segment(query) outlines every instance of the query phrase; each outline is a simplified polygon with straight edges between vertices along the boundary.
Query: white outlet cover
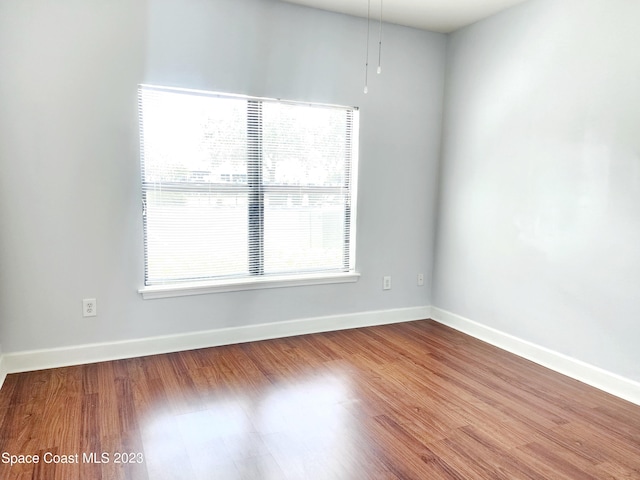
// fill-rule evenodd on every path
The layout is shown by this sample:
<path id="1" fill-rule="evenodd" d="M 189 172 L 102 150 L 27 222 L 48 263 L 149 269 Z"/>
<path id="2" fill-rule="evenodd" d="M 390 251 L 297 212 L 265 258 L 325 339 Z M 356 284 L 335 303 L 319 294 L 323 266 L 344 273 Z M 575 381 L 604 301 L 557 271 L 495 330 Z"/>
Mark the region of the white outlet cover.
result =
<path id="1" fill-rule="evenodd" d="M 95 298 L 90 298 L 92 299 L 83 299 L 83 317 L 92 317 L 97 315 L 97 303 Z"/>

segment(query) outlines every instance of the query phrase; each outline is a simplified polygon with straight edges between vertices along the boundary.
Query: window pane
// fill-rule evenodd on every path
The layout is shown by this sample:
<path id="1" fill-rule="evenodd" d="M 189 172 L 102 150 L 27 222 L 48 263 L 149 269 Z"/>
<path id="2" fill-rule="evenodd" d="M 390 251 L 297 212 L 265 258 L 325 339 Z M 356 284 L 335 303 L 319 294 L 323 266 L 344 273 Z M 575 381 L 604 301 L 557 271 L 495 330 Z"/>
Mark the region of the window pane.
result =
<path id="1" fill-rule="evenodd" d="M 351 169 L 356 143 L 353 137 L 354 125 L 357 132 L 357 112 L 350 108 L 292 103 L 198 91 L 140 85 L 139 94 L 143 199 L 145 203 L 145 281 L 147 285 L 272 274 L 349 271 L 355 268 L 350 239 L 352 218 L 349 203 L 355 183 Z"/>
<path id="2" fill-rule="evenodd" d="M 345 271 L 345 200 L 343 195 L 309 194 L 298 192 L 265 194 L 264 247 L 264 266 L 265 274 L 271 274 L 291 272 L 338 271 Z"/>
<path id="3" fill-rule="evenodd" d="M 248 271 L 247 250 L 247 193 L 208 193 L 152 191 L 147 193 L 146 224 L 146 245 L 148 261 L 147 270 L 148 284 L 168 283 L 172 281 L 191 280 L 208 277 L 246 275 Z"/>
<path id="4" fill-rule="evenodd" d="M 144 141 L 144 181 L 150 183 L 160 182 L 227 183 L 246 183 L 247 148 L 246 101 L 182 93 L 149 90 L 143 96 L 143 114 L 142 133 Z"/>
<path id="5" fill-rule="evenodd" d="M 263 180 L 266 185 L 304 185 L 341 186 L 345 185 L 347 171 L 350 167 L 347 161 L 347 111 L 340 109 L 315 107 L 307 105 L 299 105 L 265 102 L 263 106 Z"/>

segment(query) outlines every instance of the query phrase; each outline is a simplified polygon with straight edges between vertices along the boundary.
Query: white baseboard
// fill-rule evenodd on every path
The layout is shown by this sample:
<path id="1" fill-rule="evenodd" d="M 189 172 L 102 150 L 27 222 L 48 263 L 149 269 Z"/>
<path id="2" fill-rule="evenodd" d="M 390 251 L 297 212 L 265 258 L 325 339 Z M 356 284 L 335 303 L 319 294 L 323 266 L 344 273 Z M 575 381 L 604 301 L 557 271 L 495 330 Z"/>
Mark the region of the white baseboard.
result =
<path id="1" fill-rule="evenodd" d="M 0 388 L 8 373 L 14 373 L 166 353 L 299 335 L 404 322 L 431 318 L 445 325 L 599 389 L 640 405 L 640 383 L 634 381 L 521 339 L 447 311 L 434 307 L 426 306 L 311 318 L 212 330 L 115 342 L 89 344 L 51 349 L 0 354 Z"/>
<path id="2" fill-rule="evenodd" d="M 640 383 L 546 348 L 521 339 L 455 314 L 432 306 L 431 311 L 431 318 L 442 324 L 450 327 L 543 366 L 638 405 L 640 405 Z"/>
<path id="3" fill-rule="evenodd" d="M 311 318 L 273 323 L 226 328 L 213 330 L 116 342 L 89 344 L 59 348 L 11 353 L 5 353 L 3 357 L 4 369 L 6 373 L 14 373 L 128 358 L 254 341 L 331 331 L 404 322 L 430 318 L 430 307 L 426 306 Z"/>
<path id="4" fill-rule="evenodd" d="M 0 352 L 0 388 L 1 388 L 6 378 L 7 372 L 5 367 L 4 358 L 1 351 Z"/>

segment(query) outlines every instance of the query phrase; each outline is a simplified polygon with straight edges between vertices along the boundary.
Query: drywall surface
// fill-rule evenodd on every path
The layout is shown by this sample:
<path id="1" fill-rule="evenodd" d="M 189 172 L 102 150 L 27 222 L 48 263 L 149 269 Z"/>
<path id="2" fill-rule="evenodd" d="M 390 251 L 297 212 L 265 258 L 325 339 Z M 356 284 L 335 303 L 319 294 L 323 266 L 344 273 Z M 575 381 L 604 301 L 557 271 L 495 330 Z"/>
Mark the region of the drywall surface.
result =
<path id="1" fill-rule="evenodd" d="M 422 272 L 430 282 L 434 233 L 436 173 L 439 153 L 446 36 L 392 25 L 384 25 L 383 74 L 375 75 L 376 37 L 372 35 L 369 95 L 363 94 L 366 21 L 271 0 L 168 0 L 89 2 L 82 0 L 0 2 L 0 288 L 0 331 L 4 353 L 141 338 L 305 318 L 430 305 L 430 283 L 418 288 L 415 275 Z M 136 292 L 143 284 L 143 250 L 136 86 L 141 83 L 156 84 L 306 101 L 359 106 L 361 113 L 357 248 L 357 269 L 362 275 L 357 283 L 216 294 L 146 301 Z M 82 298 L 97 298 L 98 317 L 86 319 L 80 315 Z M 382 275 L 393 276 L 393 290 L 382 292 Z"/>
<path id="2" fill-rule="evenodd" d="M 636 25 L 640 14 L 640 3 L 623 0 L 534 0 L 453 34 L 449 39 L 439 214 L 434 282 L 434 305 L 519 338 L 635 380 L 640 380 L 640 129 L 640 31 Z"/>

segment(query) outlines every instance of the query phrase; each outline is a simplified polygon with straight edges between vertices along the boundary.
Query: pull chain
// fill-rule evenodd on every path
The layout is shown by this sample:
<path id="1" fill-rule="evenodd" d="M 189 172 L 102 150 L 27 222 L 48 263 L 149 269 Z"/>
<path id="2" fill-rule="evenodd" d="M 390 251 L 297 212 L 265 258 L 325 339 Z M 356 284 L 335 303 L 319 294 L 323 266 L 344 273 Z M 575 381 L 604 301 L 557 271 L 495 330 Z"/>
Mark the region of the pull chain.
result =
<path id="1" fill-rule="evenodd" d="M 370 28 L 370 14 L 371 0 L 368 0 L 367 19 L 367 36 L 366 41 L 367 39 L 366 49 L 365 72 L 364 93 L 367 94 L 368 92 L 368 74 L 369 52 Z"/>
<path id="2" fill-rule="evenodd" d="M 382 38 L 382 27 L 383 5 L 383 0 L 380 0 L 380 8 L 379 29 L 379 50 L 378 61 L 377 74 L 381 74 L 381 60 Z"/>

